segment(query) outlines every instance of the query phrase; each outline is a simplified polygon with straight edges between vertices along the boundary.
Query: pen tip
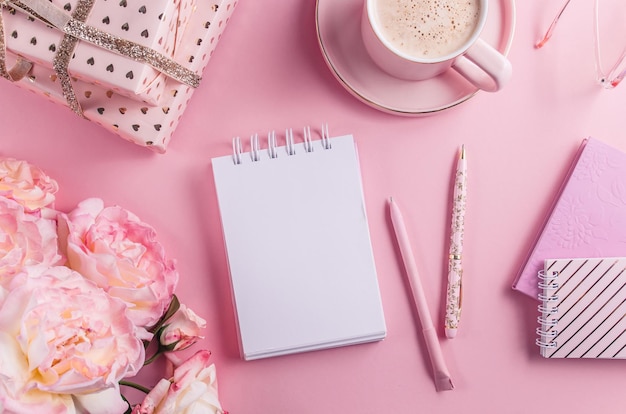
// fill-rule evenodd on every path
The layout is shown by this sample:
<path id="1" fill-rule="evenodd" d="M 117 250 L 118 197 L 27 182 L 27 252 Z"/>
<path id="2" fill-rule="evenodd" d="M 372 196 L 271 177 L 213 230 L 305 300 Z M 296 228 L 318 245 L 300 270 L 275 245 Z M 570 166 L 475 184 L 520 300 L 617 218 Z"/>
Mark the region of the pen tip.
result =
<path id="1" fill-rule="evenodd" d="M 460 158 L 463 159 L 465 159 L 465 148 L 464 143 L 461 148 Z"/>

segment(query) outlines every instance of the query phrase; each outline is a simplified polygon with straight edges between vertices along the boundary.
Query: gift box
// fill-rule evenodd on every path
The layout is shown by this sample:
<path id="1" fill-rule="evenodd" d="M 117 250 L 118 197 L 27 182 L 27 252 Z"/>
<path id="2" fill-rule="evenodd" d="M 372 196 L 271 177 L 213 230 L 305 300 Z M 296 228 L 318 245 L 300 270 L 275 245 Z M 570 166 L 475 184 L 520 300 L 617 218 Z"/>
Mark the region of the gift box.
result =
<path id="1" fill-rule="evenodd" d="M 0 49 L 7 48 L 0 60 L 0 75 L 57 103 L 65 105 L 80 115 L 134 143 L 148 147 L 158 152 L 165 152 L 167 145 L 213 51 L 236 5 L 235 0 L 1 0 Z"/>
<path id="2" fill-rule="evenodd" d="M 196 1 L 182 0 L 129 0 L 114 2 L 106 0 L 94 2 L 84 23 L 98 29 L 152 49 L 167 56 L 172 56 L 172 51 L 179 47 L 182 38 L 177 31 L 177 26 L 186 27 Z M 67 69 L 78 80 L 89 83 L 96 79 L 104 87 L 112 90 L 117 94 L 144 101 L 152 105 L 157 104 L 164 90 L 166 76 L 150 66 L 125 57 L 87 42 L 77 42 Z M 55 55 L 64 36 L 63 32 L 45 24 L 13 9 L 4 16 L 4 27 L 7 34 L 6 47 L 10 52 L 36 64 L 52 68 Z M 65 11 L 71 13 L 77 9 L 78 0 L 52 0 L 52 4 Z"/>

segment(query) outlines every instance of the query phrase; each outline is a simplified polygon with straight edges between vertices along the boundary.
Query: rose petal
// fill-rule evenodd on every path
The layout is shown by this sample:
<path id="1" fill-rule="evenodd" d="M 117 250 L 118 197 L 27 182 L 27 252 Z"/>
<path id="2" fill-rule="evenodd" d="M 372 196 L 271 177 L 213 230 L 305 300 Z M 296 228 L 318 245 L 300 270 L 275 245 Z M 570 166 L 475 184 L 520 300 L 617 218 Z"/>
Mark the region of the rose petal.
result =
<path id="1" fill-rule="evenodd" d="M 79 410 L 81 412 L 93 414 L 117 414 L 124 413 L 128 408 L 128 404 L 122 399 L 119 388 L 120 387 L 116 386 L 111 388 L 105 389 L 99 392 L 80 395 L 74 395 L 74 399 Z"/>

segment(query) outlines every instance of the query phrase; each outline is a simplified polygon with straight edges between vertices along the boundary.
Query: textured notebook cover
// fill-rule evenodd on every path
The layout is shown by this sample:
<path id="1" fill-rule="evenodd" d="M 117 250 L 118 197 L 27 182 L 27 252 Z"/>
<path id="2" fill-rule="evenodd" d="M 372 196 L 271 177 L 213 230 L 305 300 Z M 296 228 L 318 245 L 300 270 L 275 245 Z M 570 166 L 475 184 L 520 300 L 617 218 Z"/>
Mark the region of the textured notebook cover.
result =
<path id="1" fill-rule="evenodd" d="M 535 298 L 538 294 L 537 273 L 543 268 L 544 260 L 551 258 L 582 257 L 605 257 L 626 256 L 626 154 L 594 138 L 588 138 L 583 142 L 552 210 L 535 244 L 514 283 L 513 288 Z"/>
<path id="2" fill-rule="evenodd" d="M 545 263 L 545 270 L 540 276 L 543 282 L 542 305 L 539 306 L 540 312 L 537 344 L 541 347 L 541 355 L 547 358 L 583 358 L 626 359 L 626 351 L 626 257 L 614 258 L 548 259 Z"/>

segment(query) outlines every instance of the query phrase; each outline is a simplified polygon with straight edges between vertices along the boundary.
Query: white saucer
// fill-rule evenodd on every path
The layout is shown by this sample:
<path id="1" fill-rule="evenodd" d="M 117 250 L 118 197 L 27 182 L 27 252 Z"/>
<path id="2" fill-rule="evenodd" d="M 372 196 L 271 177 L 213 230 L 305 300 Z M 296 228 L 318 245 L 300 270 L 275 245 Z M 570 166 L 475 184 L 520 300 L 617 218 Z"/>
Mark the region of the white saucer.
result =
<path id="1" fill-rule="evenodd" d="M 365 49 L 361 39 L 360 28 L 363 0 L 317 0 L 316 11 L 317 36 L 324 58 L 332 73 L 347 90 L 361 101 L 377 109 L 398 115 L 417 116 L 429 115 L 456 106 L 474 96 L 478 90 L 455 71 L 450 70 L 437 77 L 423 81 L 406 81 L 395 78 L 380 69 L 370 58 Z M 506 55 L 512 43 L 515 26 L 515 0 L 492 0 L 489 4 L 488 18 L 482 36 L 484 40 Z"/>

